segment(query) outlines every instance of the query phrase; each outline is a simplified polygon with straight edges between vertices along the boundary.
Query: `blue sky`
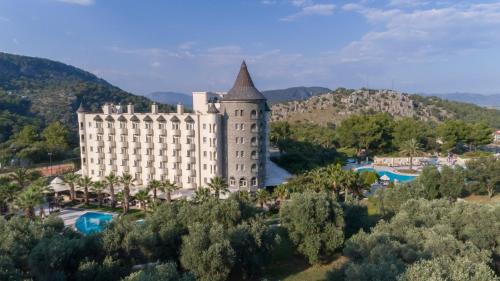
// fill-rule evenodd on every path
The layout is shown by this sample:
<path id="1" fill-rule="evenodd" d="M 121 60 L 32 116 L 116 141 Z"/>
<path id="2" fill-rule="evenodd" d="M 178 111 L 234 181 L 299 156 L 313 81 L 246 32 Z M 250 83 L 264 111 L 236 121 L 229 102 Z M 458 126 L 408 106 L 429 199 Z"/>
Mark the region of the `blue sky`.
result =
<path id="1" fill-rule="evenodd" d="M 224 91 L 230 88 L 242 59 L 246 59 L 257 87 L 262 90 L 304 85 L 314 86 L 359 88 L 365 86 L 376 88 L 395 88 L 402 91 L 435 93 L 457 92 L 500 93 L 500 1 L 477 0 L 372 0 L 232 0 L 228 1 L 150 0 L 0 0 L 0 51 L 53 59 L 83 68 L 126 90 L 139 94 L 155 91 L 176 91 L 187 92 L 203 90 Z"/>

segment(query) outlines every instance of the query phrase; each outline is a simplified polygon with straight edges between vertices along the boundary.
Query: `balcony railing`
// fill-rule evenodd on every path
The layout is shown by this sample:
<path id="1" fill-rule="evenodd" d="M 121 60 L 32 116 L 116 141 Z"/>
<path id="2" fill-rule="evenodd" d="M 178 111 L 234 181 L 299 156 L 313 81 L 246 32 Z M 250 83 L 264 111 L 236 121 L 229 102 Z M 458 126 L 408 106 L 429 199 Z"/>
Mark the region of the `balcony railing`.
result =
<path id="1" fill-rule="evenodd" d="M 109 144 L 110 147 L 115 148 L 116 146 L 116 142 L 114 141 L 110 141 Z"/>
<path id="2" fill-rule="evenodd" d="M 104 129 L 102 128 L 97 128 L 97 133 L 99 134 L 103 134 L 104 133 Z"/>
<path id="3" fill-rule="evenodd" d="M 136 166 L 135 168 L 134 166 L 135 172 L 140 173 L 142 172 L 142 167 L 138 166 Z"/>
<path id="4" fill-rule="evenodd" d="M 191 169 L 190 171 L 189 169 L 189 175 L 193 177 L 196 176 L 196 170 L 195 169 Z"/>
<path id="5" fill-rule="evenodd" d="M 168 149 L 168 147 L 167 143 L 160 143 L 160 148 L 163 149 Z"/>
<path id="6" fill-rule="evenodd" d="M 134 148 L 141 148 L 141 143 L 139 142 L 134 142 Z"/>
<path id="7" fill-rule="evenodd" d="M 128 153 L 126 153 L 122 155 L 122 159 L 128 160 L 129 158 L 129 157 Z"/>
<path id="8" fill-rule="evenodd" d="M 181 144 L 177 143 L 173 144 L 174 149 L 176 150 L 180 150 L 181 148 Z"/>
<path id="9" fill-rule="evenodd" d="M 160 135 L 165 136 L 167 135 L 167 130 L 165 129 L 160 129 Z"/>
<path id="10" fill-rule="evenodd" d="M 97 142 L 99 147 L 104 147 L 104 141 L 100 140 Z"/>
<path id="11" fill-rule="evenodd" d="M 146 142 L 145 145 L 145 147 L 149 149 L 149 148 L 153 148 L 154 146 L 153 142 Z"/>
<path id="12" fill-rule="evenodd" d="M 187 130 L 187 136 L 190 136 L 191 137 L 195 135 L 195 130 L 194 130 L 190 129 L 192 130 Z"/>
<path id="13" fill-rule="evenodd" d="M 105 157 L 105 156 L 104 152 L 100 152 L 99 151 L 98 156 L 100 159 L 104 159 Z"/>
<path id="14" fill-rule="evenodd" d="M 161 161 L 166 162 L 168 162 L 168 156 L 167 155 L 163 155 L 159 158 L 161 158 Z"/>
<path id="15" fill-rule="evenodd" d="M 115 133 L 115 128 L 108 128 L 108 133 L 112 135 L 116 134 Z"/>
<path id="16" fill-rule="evenodd" d="M 130 170 L 128 166 L 124 166 L 123 168 L 123 172 L 128 173 L 130 172 Z"/>
<path id="17" fill-rule="evenodd" d="M 121 143 L 120 147 L 124 148 L 128 148 L 128 142 L 121 142 Z"/>
<path id="18" fill-rule="evenodd" d="M 115 160 L 117 159 L 117 154 L 115 153 L 111 153 L 111 158 Z"/>
<path id="19" fill-rule="evenodd" d="M 191 143 L 192 144 L 188 144 L 188 150 L 193 151 L 194 151 L 196 147 L 195 144 Z"/>
<path id="20" fill-rule="evenodd" d="M 135 128 L 134 127 L 133 132 L 135 135 L 140 135 L 141 130 L 139 129 L 141 128 Z"/>
<path id="21" fill-rule="evenodd" d="M 174 156 L 174 159 L 173 160 L 177 163 L 181 163 L 182 158 L 180 157 L 182 156 Z"/>
<path id="22" fill-rule="evenodd" d="M 120 128 L 120 134 L 123 135 L 127 135 L 128 133 L 128 132 L 127 128 Z"/>
<path id="23" fill-rule="evenodd" d="M 172 130 L 172 135 L 176 136 L 180 136 L 181 135 L 181 131 L 179 129 L 176 129 Z"/>
<path id="24" fill-rule="evenodd" d="M 197 163 L 196 162 L 196 158 L 194 157 L 188 157 L 188 163 L 193 164 Z"/>
<path id="25" fill-rule="evenodd" d="M 146 132 L 148 135 L 153 135 L 154 132 L 152 128 L 148 128 L 147 127 Z"/>

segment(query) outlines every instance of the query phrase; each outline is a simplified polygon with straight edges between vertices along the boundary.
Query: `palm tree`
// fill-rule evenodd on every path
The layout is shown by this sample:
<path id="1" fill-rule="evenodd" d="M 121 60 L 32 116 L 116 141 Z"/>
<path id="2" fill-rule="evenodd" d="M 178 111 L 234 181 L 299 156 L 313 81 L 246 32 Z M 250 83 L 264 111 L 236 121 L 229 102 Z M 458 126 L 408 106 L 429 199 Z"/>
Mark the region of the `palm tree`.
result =
<path id="1" fill-rule="evenodd" d="M 258 189 L 256 192 L 256 197 L 257 201 L 259 204 L 262 209 L 267 202 L 268 202 L 269 198 L 269 193 L 264 189 Z"/>
<path id="2" fill-rule="evenodd" d="M 210 192 L 210 188 L 200 187 L 195 190 L 195 192 L 194 201 L 198 203 L 204 202 L 205 201 L 209 199 L 211 195 Z"/>
<path id="3" fill-rule="evenodd" d="M 103 197 L 103 192 L 105 188 L 105 186 L 104 182 L 100 181 L 97 181 L 93 182 L 91 187 L 92 191 L 96 193 L 98 197 L 99 207 L 102 207 Z"/>
<path id="4" fill-rule="evenodd" d="M 43 218 L 45 215 L 44 204 L 47 200 L 46 199 L 46 194 L 49 193 L 53 192 L 52 188 L 48 185 L 46 179 L 44 178 L 38 178 L 38 179 L 32 182 L 30 186 L 30 188 L 36 189 L 41 195 L 42 193 L 42 199 L 39 206 L 40 210 L 39 211 L 40 218 Z"/>
<path id="5" fill-rule="evenodd" d="M 105 177 L 105 183 L 109 188 L 111 200 L 110 198 L 110 204 L 112 208 L 114 208 L 116 204 L 115 190 L 114 189 L 115 185 L 119 184 L 120 182 L 120 178 L 113 173 L 110 173 L 109 175 Z"/>
<path id="6" fill-rule="evenodd" d="M 123 212 L 124 214 L 128 213 L 129 209 L 130 192 L 130 188 L 135 180 L 130 174 L 126 173 L 124 174 L 123 174 L 121 178 L 121 182 L 123 185 Z"/>
<path id="7" fill-rule="evenodd" d="M 421 154 L 422 150 L 420 143 L 415 139 L 410 139 L 402 144 L 400 152 L 402 155 L 407 156 L 410 158 L 410 170 L 412 170 L 413 166 L 413 157 L 417 156 Z"/>
<path id="8" fill-rule="evenodd" d="M 43 196 L 42 191 L 34 187 L 30 187 L 18 195 L 14 203 L 16 207 L 23 210 L 26 217 L 32 221 L 35 217 L 35 207 L 43 203 Z"/>
<path id="9" fill-rule="evenodd" d="M 16 198 L 16 194 L 19 192 L 19 188 L 16 184 L 12 183 L 8 183 L 0 185 L 0 214 L 5 213 L 9 211 L 9 204 Z"/>
<path id="10" fill-rule="evenodd" d="M 153 192 L 153 201 L 157 201 L 157 191 L 162 184 L 163 183 L 157 180 L 151 180 L 148 185 L 148 190 L 152 190 Z"/>
<path id="11" fill-rule="evenodd" d="M 166 180 L 162 182 L 158 188 L 162 191 L 166 193 L 166 199 L 169 204 L 171 201 L 171 193 L 180 188 L 180 187 L 177 186 L 175 182 L 172 182 L 168 180 Z"/>
<path id="12" fill-rule="evenodd" d="M 342 189 L 343 182 L 345 179 L 345 172 L 340 165 L 341 164 L 334 164 L 327 166 L 325 169 L 326 175 L 326 179 L 329 183 L 330 187 L 334 193 L 337 199 L 337 201 L 340 196 L 340 193 Z"/>
<path id="13" fill-rule="evenodd" d="M 82 177 L 81 177 L 78 182 L 78 186 L 79 186 L 84 189 L 84 199 L 85 205 L 89 205 L 89 188 L 92 184 L 92 180 L 90 177 L 86 176 Z"/>
<path id="14" fill-rule="evenodd" d="M 214 193 L 215 197 L 218 198 L 219 198 L 220 194 L 224 194 L 228 192 L 229 192 L 228 185 L 222 177 L 216 176 L 217 177 L 213 177 L 207 185 Z"/>
<path id="15" fill-rule="evenodd" d="M 135 199 L 139 201 L 145 213 L 147 210 L 147 201 L 148 203 L 151 199 L 151 195 L 150 197 L 148 190 L 141 190 L 135 195 Z"/>
<path id="16" fill-rule="evenodd" d="M 280 203 L 289 196 L 289 191 L 286 185 L 284 184 L 280 184 L 274 189 L 273 193 L 274 197 L 278 199 L 280 202 Z"/>
<path id="17" fill-rule="evenodd" d="M 28 185 L 30 181 L 30 174 L 28 170 L 24 168 L 17 168 L 13 173 L 9 175 L 10 179 L 16 183 L 18 183 L 17 184 L 21 190 L 28 186 Z"/>
<path id="18" fill-rule="evenodd" d="M 75 186 L 78 182 L 80 178 L 80 176 L 74 173 L 69 173 L 65 175 L 64 175 L 62 179 L 70 188 L 70 200 L 72 201 L 76 198 L 75 187 Z"/>

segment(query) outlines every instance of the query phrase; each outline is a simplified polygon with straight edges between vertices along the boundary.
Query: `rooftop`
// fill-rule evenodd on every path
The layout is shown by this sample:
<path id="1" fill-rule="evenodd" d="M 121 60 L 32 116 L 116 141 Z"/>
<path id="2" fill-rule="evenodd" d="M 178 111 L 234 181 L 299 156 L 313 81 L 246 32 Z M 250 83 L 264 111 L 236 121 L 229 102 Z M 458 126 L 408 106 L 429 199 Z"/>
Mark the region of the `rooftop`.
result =
<path id="1" fill-rule="evenodd" d="M 243 61 L 241 65 L 240 70 L 233 86 L 229 91 L 223 98 L 223 101 L 239 101 L 266 100 L 265 96 L 259 91 L 255 87 L 247 68 L 245 61 Z"/>

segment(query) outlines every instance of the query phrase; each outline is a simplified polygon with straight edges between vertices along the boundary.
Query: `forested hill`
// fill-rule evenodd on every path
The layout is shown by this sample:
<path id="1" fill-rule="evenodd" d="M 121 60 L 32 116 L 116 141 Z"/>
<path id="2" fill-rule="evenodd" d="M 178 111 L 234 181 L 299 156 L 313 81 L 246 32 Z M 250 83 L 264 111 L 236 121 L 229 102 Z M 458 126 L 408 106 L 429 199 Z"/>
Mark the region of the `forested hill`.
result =
<path id="1" fill-rule="evenodd" d="M 486 122 L 494 128 L 500 128 L 500 110 L 488 109 L 471 104 L 445 100 L 435 97 L 427 97 L 407 94 L 389 90 L 370 90 L 366 89 L 354 90 L 340 88 L 325 94 L 317 95 L 301 101 L 291 101 L 272 105 L 272 121 L 280 121 L 303 122 L 323 125 L 332 124 L 337 124 L 348 116 L 354 114 L 370 114 L 386 112 L 395 117 L 411 117 L 426 121 L 443 121 L 450 118 L 463 120 L 469 122 Z"/>
<path id="2" fill-rule="evenodd" d="M 0 142 L 6 140 L 17 128 L 29 123 L 43 125 L 53 121 L 60 121 L 64 124 L 76 125 L 76 116 L 75 112 L 81 101 L 89 110 L 97 110 L 99 106 L 106 102 L 125 103 L 133 102 L 138 110 L 145 110 L 151 102 L 149 99 L 129 93 L 118 88 L 88 72 L 66 64 L 46 59 L 9 54 L 0 52 Z"/>

